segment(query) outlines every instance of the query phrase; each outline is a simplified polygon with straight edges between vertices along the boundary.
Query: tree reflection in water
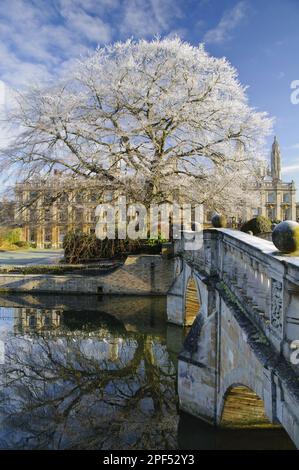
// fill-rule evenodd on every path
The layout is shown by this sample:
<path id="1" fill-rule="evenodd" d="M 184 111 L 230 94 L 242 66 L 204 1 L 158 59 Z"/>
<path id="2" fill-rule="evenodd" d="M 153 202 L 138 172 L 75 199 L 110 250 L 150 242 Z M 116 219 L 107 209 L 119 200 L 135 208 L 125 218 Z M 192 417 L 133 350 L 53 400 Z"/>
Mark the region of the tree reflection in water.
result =
<path id="1" fill-rule="evenodd" d="M 169 449 L 177 447 L 177 416 L 175 386 L 175 369 L 168 355 L 164 338 L 158 335 L 127 332 L 114 325 L 111 329 L 106 325 L 93 331 L 84 329 L 73 331 L 60 329 L 59 334 L 43 332 L 11 336 L 6 342 L 6 361 L 1 373 L 0 412 L 2 417 L 1 448 L 34 448 L 115 449 Z"/>

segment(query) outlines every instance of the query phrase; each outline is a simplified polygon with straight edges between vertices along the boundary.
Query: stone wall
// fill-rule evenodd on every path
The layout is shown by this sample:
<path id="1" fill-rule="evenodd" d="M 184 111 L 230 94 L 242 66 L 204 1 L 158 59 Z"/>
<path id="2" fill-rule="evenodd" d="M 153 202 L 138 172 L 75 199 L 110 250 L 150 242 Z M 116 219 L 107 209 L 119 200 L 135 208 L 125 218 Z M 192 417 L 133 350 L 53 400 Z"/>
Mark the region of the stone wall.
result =
<path id="1" fill-rule="evenodd" d="M 106 273 L 101 273 L 97 276 L 79 275 L 75 274 L 63 275 L 40 275 L 0 274 L 0 291 L 29 292 L 40 292 L 86 294 L 114 294 L 149 295 L 149 294 L 160 295 L 166 294 L 173 281 L 173 260 L 169 259 L 160 255 L 132 255 L 127 257 L 125 263 L 120 267 L 112 272 Z"/>

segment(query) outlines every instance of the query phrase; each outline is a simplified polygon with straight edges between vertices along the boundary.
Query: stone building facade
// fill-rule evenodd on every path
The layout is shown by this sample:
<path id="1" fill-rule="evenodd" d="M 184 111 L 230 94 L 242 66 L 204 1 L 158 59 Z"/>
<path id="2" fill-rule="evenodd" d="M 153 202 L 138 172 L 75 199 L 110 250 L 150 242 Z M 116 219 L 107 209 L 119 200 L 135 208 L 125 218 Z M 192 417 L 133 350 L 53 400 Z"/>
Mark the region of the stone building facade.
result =
<path id="1" fill-rule="evenodd" d="M 247 220 L 258 215 L 262 215 L 272 220 L 292 220 L 296 221 L 299 214 L 296 214 L 296 189 L 294 181 L 288 182 L 282 181 L 281 170 L 281 154 L 278 141 L 275 136 L 272 147 L 271 156 L 271 167 L 261 182 L 256 186 L 255 190 L 259 191 L 260 195 L 260 203 L 259 207 L 245 208 L 244 215 L 244 219 Z"/>
<path id="2" fill-rule="evenodd" d="M 33 331 L 50 331 L 60 327 L 61 323 L 62 310 L 58 309 L 44 309 L 28 307 L 24 307 L 16 309 L 16 314 L 17 314 L 14 318 L 14 330 L 16 334 L 32 332 Z"/>
<path id="3" fill-rule="evenodd" d="M 75 190 L 62 191 L 55 185 L 55 178 L 45 185 L 41 182 L 17 184 L 15 190 L 16 202 L 15 219 L 15 223 L 22 228 L 22 239 L 37 248 L 61 248 L 63 243 L 63 238 L 67 232 L 76 229 L 85 233 L 91 233 L 95 227 L 95 209 L 98 203 L 98 199 L 94 191 L 91 189 L 79 192 Z"/>

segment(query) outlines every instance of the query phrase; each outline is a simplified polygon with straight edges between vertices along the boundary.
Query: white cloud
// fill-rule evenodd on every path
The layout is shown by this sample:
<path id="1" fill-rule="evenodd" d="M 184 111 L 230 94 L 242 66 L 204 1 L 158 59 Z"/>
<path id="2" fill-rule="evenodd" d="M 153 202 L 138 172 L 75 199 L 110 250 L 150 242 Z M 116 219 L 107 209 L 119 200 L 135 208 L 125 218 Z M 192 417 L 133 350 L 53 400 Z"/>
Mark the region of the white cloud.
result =
<path id="1" fill-rule="evenodd" d="M 1 122 L 0 129 L 1 129 L 0 136 L 0 148 L 6 147 L 10 142 L 14 135 L 13 130 L 8 120 L 8 116 L 11 109 L 16 103 L 16 99 L 15 92 L 7 86 L 4 82 L 0 80 L 0 124 Z"/>
<path id="2" fill-rule="evenodd" d="M 102 43 L 109 42 L 112 37 L 112 29 L 109 24 L 104 22 L 99 16 L 94 16 L 90 14 L 80 5 L 84 5 L 86 7 L 90 6 L 90 2 L 84 3 L 64 0 L 61 4 L 61 14 L 66 21 L 67 26 L 69 30 L 81 35 L 90 42 Z"/>
<path id="3" fill-rule="evenodd" d="M 299 163 L 297 164 L 289 165 L 282 167 L 282 173 L 284 174 L 288 174 L 294 172 L 299 171 Z"/>
<path id="4" fill-rule="evenodd" d="M 229 11 L 225 12 L 217 26 L 207 31 L 204 36 L 204 42 L 209 43 L 219 44 L 224 42 L 230 39 L 232 31 L 238 26 L 245 17 L 248 9 L 247 1 L 240 1 Z"/>
<path id="5" fill-rule="evenodd" d="M 120 30 L 123 35 L 132 35 L 145 37 L 163 33 L 168 30 L 174 18 L 181 16 L 181 11 L 175 2 L 168 0 L 125 0 L 123 3 L 123 17 L 120 26 Z"/>
<path id="6" fill-rule="evenodd" d="M 183 29 L 173 28 L 174 20 L 182 15 L 178 0 L 104 0 L 0 0 L 0 79 L 4 80 L 9 86 L 21 88 L 33 82 L 46 81 L 54 78 L 69 67 L 76 58 L 86 54 L 96 46 L 132 36 L 139 37 L 148 37 L 158 34 L 168 34 L 170 30 L 175 30 L 183 34 Z"/>

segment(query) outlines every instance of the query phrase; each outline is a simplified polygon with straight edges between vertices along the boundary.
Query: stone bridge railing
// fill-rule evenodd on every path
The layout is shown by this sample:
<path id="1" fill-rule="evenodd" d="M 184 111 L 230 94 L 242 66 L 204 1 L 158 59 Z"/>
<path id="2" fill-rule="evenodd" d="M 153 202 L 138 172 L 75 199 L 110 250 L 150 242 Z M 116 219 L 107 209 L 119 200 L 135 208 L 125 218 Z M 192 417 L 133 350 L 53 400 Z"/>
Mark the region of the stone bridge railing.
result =
<path id="1" fill-rule="evenodd" d="M 190 233 L 175 244 L 175 253 L 199 272 L 217 280 L 225 287 L 252 320 L 264 333 L 276 350 L 284 355 L 289 362 L 291 351 L 291 345 L 294 340 L 299 340 L 299 257 L 284 256 L 279 253 L 271 242 L 238 231 L 227 229 L 208 229 L 203 232 L 202 248 L 194 250 L 186 249 L 188 242 L 190 248 Z"/>

